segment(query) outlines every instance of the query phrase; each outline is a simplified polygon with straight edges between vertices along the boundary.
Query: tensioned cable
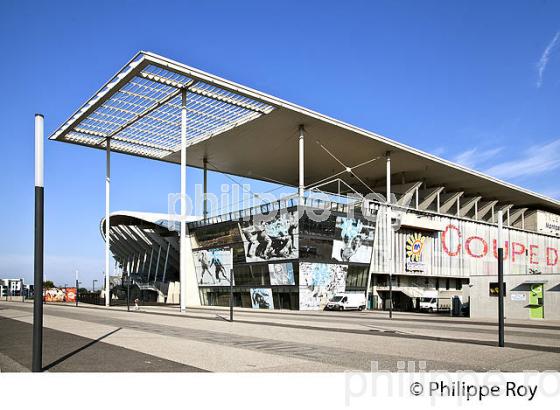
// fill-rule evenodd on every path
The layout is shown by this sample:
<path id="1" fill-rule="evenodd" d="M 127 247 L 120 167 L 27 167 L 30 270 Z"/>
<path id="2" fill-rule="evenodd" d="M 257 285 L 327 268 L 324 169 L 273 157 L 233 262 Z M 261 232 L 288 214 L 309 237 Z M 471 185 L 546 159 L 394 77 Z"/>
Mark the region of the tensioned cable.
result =
<path id="1" fill-rule="evenodd" d="M 352 167 L 349 167 L 340 160 L 332 153 L 317 139 L 316 143 L 336 161 L 345 168 L 344 170 L 335 174 L 331 176 L 309 185 L 307 187 L 312 187 L 325 181 L 326 180 L 334 178 L 346 172 L 350 173 L 352 175 L 370 191 L 370 192 L 374 193 L 376 192 L 360 178 L 353 170 L 357 168 L 372 162 L 382 157 L 378 156 L 369 160 L 363 162 Z"/>
<path id="2" fill-rule="evenodd" d="M 211 165 L 215 171 L 219 172 L 225 176 L 235 184 L 240 186 L 244 191 L 252 195 L 257 198 L 262 200 L 259 194 L 255 193 L 249 189 L 246 188 L 243 184 L 236 180 L 230 175 L 222 171 L 214 164 L 211 161 L 207 160 L 207 163 Z M 264 192 L 263 194 L 270 193 L 285 187 L 283 185 Z M 243 199 L 235 203 L 231 204 L 231 208 L 232 207 L 246 201 Z M 215 212 L 220 211 L 228 207 L 225 206 L 215 210 Z"/>

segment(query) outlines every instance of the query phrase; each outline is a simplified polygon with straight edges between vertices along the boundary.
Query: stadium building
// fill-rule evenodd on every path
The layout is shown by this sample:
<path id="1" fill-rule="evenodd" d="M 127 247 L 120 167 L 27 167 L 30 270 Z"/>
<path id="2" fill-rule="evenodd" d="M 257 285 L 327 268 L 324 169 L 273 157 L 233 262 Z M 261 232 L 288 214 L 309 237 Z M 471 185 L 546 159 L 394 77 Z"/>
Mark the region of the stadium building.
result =
<path id="1" fill-rule="evenodd" d="M 182 194 L 186 193 L 186 166 L 207 170 L 273 182 L 297 189 L 297 195 L 264 203 L 256 207 L 211 216 L 206 208 L 200 217 L 187 217 L 184 204 L 178 216 L 125 212 L 109 213 L 109 187 L 107 191 L 106 217 L 101 222 L 102 235 L 125 276 L 133 279 L 136 287 L 159 302 L 187 305 L 228 305 L 231 279 L 235 306 L 259 308 L 320 310 L 332 295 L 342 292 L 366 293 L 368 309 L 386 309 L 392 289 L 394 309 L 418 310 L 421 300 L 435 299 L 435 309 L 446 309 L 454 296 L 469 304 L 472 317 L 496 317 L 497 305 L 497 222 L 499 211 L 504 215 L 506 318 L 560 319 L 560 202 L 461 166 L 356 127 L 152 53 L 140 52 L 52 135 L 51 139 L 106 150 L 109 177 L 111 151 L 180 164 Z"/>

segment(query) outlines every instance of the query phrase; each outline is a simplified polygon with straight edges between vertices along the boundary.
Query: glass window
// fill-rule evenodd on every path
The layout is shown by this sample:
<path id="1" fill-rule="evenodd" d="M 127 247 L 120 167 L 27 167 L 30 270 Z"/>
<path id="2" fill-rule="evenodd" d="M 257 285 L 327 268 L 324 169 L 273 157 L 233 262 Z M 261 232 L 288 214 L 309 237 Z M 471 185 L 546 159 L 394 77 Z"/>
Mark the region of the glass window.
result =
<path id="1" fill-rule="evenodd" d="M 332 240 L 328 239 L 329 240 L 307 237 L 300 235 L 299 244 L 299 256 L 301 260 L 319 260 L 323 261 L 328 262 L 332 260 Z"/>
<path id="2" fill-rule="evenodd" d="M 237 222 L 227 222 L 213 225 L 209 225 L 194 229 L 194 234 L 199 247 L 218 247 L 230 243 L 241 242 L 241 237 Z"/>

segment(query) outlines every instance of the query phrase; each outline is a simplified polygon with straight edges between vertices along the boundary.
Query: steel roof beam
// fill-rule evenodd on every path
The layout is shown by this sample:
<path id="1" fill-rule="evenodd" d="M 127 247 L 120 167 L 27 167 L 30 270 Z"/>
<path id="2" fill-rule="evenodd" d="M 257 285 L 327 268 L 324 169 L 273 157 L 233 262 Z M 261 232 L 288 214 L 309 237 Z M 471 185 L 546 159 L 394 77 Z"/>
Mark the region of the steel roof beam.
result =
<path id="1" fill-rule="evenodd" d="M 444 187 L 432 187 L 434 188 L 429 188 L 425 190 L 420 191 L 420 196 L 421 198 L 419 204 L 419 210 L 429 210 L 436 202 L 437 197 L 444 189 Z M 437 211 L 436 206 L 432 207 Z"/>
<path id="2" fill-rule="evenodd" d="M 440 213 L 449 213 L 450 209 L 454 206 L 456 206 L 459 199 L 464 193 L 463 191 L 459 192 L 449 193 L 441 195 L 440 200 L 441 201 L 440 206 Z"/>
<path id="3" fill-rule="evenodd" d="M 510 212 L 510 225 L 512 226 L 517 223 L 519 219 L 523 217 L 525 213 L 529 208 L 517 208 L 519 209 L 515 209 Z"/>
<path id="4" fill-rule="evenodd" d="M 189 89 L 189 92 L 193 93 L 215 100 L 240 107 L 249 110 L 257 112 L 263 114 L 267 114 L 271 110 L 265 110 L 259 107 L 254 106 L 254 105 L 238 101 L 226 96 L 221 95 L 217 93 L 211 91 L 199 89 L 196 86 Z M 154 74 L 142 72 L 139 74 L 143 77 L 152 81 L 177 88 L 183 88 L 186 86 L 181 83 L 166 79 L 164 77 L 158 76 Z"/>
<path id="5" fill-rule="evenodd" d="M 459 212 L 459 216 L 462 217 L 466 217 L 470 212 L 470 211 L 474 209 L 475 205 L 479 202 L 482 197 L 483 196 L 475 196 L 477 197 L 464 198 L 461 204 L 461 206 Z"/>
<path id="6" fill-rule="evenodd" d="M 181 89 L 177 89 L 172 92 L 164 98 L 156 102 L 149 107 L 143 112 L 139 114 L 135 117 L 131 119 L 126 123 L 116 130 L 107 136 L 107 138 L 111 138 L 117 134 L 124 129 L 135 123 L 149 114 L 153 111 L 160 107 L 179 95 L 181 93 Z M 184 88 L 187 88 L 195 82 L 191 80 L 190 84 L 186 84 Z"/>

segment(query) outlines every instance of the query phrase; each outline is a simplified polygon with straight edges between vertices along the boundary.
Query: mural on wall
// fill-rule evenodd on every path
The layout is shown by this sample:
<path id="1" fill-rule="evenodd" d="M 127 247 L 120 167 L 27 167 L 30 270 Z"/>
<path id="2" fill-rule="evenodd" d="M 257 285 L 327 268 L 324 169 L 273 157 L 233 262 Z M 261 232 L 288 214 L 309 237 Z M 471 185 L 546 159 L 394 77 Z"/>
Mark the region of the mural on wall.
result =
<path id="1" fill-rule="evenodd" d="M 193 254 L 198 284 L 202 286 L 230 286 L 230 271 L 233 266 L 232 255 L 230 249 L 226 248 L 213 248 L 213 249 L 193 251 Z"/>
<path id="2" fill-rule="evenodd" d="M 266 217 L 260 216 L 259 218 L 265 220 L 254 220 L 258 218 L 253 217 L 252 221 L 240 222 L 239 226 L 244 245 L 246 262 L 254 262 L 287 259 L 298 259 L 298 216 L 297 211 L 283 212 L 278 214 L 270 220 L 266 220 Z"/>
<path id="3" fill-rule="evenodd" d="M 274 309 L 273 297 L 272 296 L 272 290 L 269 288 L 250 288 L 250 295 L 252 304 L 252 308 L 257 309 Z"/>
<path id="4" fill-rule="evenodd" d="M 375 232 L 375 225 L 373 222 L 363 221 L 360 219 L 336 216 L 335 237 L 333 243 L 332 258 L 338 261 L 344 262 L 367 263 L 371 263 L 372 250 Z"/>
<path id="5" fill-rule="evenodd" d="M 273 264 L 269 264 L 268 266 L 270 277 L 270 284 L 274 286 L 275 285 L 294 285 L 295 283 L 294 272 L 292 263 L 275 263 Z"/>
<path id="6" fill-rule="evenodd" d="M 77 291 L 75 287 L 69 288 L 59 288 L 55 287 L 53 288 L 45 289 L 43 298 L 44 302 L 69 302 L 73 303 L 76 301 L 76 297 Z"/>
<path id="7" fill-rule="evenodd" d="M 318 310 L 323 309 L 326 304 L 334 295 L 345 291 L 348 267 L 346 265 L 302 262 L 299 267 L 299 306 L 300 310 Z"/>
<path id="8" fill-rule="evenodd" d="M 406 271 L 424 272 L 426 266 L 424 258 L 426 243 L 426 237 L 420 233 L 413 233 L 407 236 L 406 247 L 406 263 L 405 267 Z"/>

